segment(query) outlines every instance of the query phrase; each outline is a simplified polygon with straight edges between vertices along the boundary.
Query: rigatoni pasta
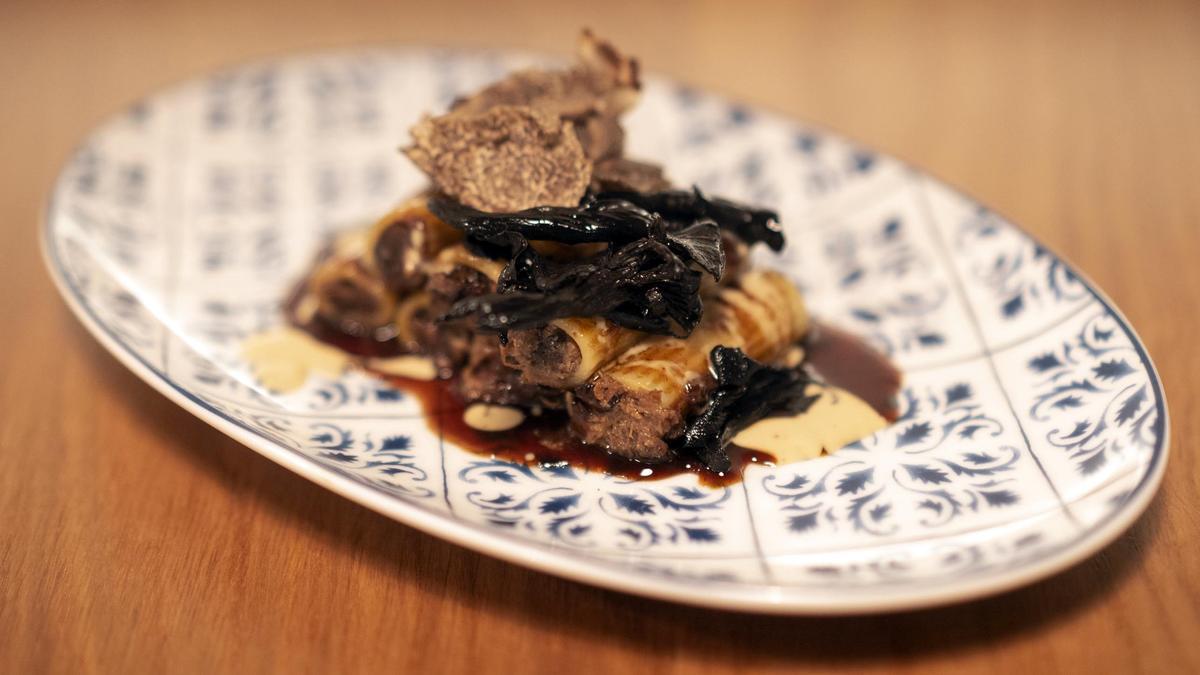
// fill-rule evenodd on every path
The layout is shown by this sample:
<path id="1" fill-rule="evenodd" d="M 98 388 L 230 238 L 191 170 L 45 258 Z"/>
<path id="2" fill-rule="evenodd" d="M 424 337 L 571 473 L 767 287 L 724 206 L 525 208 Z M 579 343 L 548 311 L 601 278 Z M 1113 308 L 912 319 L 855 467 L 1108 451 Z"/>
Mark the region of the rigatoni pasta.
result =
<path id="1" fill-rule="evenodd" d="M 572 428 L 585 442 L 642 459 L 661 459 L 669 452 L 669 441 L 680 434 L 690 409 L 707 394 L 713 383 L 709 368 L 709 353 L 718 346 L 739 348 L 755 360 L 772 361 L 803 336 L 809 319 L 801 297 L 790 281 L 777 272 L 757 271 L 745 274 L 739 287 L 725 288 L 706 302 L 705 315 L 697 329 L 688 337 L 655 336 L 633 346 L 574 391 L 568 401 Z"/>

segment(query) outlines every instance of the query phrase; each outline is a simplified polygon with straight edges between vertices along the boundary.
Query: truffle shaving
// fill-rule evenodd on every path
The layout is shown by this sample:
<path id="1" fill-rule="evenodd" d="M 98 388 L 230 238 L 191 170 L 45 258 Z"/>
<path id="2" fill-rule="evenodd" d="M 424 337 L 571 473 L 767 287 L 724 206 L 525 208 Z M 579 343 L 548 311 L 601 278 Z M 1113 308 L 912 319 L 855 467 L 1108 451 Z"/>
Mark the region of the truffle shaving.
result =
<path id="1" fill-rule="evenodd" d="M 635 104 L 639 98 L 640 85 L 637 61 L 623 55 L 610 44 L 584 30 L 578 45 L 578 63 L 569 69 L 552 71 L 532 69 L 517 72 L 451 105 L 451 114 L 478 115 L 499 106 L 527 106 L 571 122 L 579 136 L 588 157 L 595 160 L 621 155 L 624 134 L 615 120 Z"/>
<path id="2" fill-rule="evenodd" d="M 546 112 L 527 107 L 499 106 L 478 114 L 452 114 L 424 119 L 412 128 L 413 145 L 405 150 L 408 157 L 431 178 L 438 189 L 466 205 L 485 211 L 515 211 L 539 205 L 575 206 L 585 192 L 591 179 L 591 166 L 571 125 Z"/>

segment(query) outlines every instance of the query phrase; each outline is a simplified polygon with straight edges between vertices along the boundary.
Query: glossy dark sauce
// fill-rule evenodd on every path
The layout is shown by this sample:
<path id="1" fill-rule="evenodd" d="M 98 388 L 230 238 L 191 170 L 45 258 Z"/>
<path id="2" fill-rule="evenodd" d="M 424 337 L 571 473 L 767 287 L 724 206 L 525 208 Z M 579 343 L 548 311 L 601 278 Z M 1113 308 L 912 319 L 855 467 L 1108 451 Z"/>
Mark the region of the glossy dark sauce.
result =
<path id="1" fill-rule="evenodd" d="M 776 458 L 766 453 L 733 447 L 729 449 L 734 468 L 723 473 L 711 471 L 693 459 L 678 457 L 662 463 L 649 464 L 628 459 L 594 446 L 588 446 L 571 437 L 567 429 L 567 415 L 561 411 L 548 411 L 539 416 L 529 415 L 524 423 L 511 431 L 489 432 L 476 430 L 463 422 L 463 412 L 467 406 L 456 396 L 453 380 L 421 381 L 373 373 L 421 401 L 428 427 L 446 440 L 476 454 L 528 466 L 568 465 L 578 470 L 589 472 L 601 472 L 629 480 L 656 480 L 687 473 L 696 474 L 701 484 L 712 487 L 726 486 L 740 481 L 744 467 L 753 464 L 773 465 Z"/>
<path id="2" fill-rule="evenodd" d="M 902 374 L 888 359 L 861 339 L 844 330 L 824 324 L 815 324 L 806 343 L 806 363 L 828 384 L 846 390 L 864 401 L 890 422 L 894 422 L 899 416 L 897 397 L 902 383 Z"/>
<path id="3" fill-rule="evenodd" d="M 678 456 L 665 462 L 650 464 L 628 459 L 572 438 L 567 429 L 567 415 L 561 411 L 548 411 L 540 415 L 530 415 L 515 429 L 502 432 L 486 432 L 472 428 L 462 420 L 466 405 L 456 394 L 455 379 L 424 381 L 373 372 L 364 364 L 367 358 L 387 358 L 404 353 L 398 340 L 351 336 L 319 320 L 296 325 L 317 339 L 363 359 L 363 368 L 419 400 L 429 428 L 446 440 L 478 455 L 530 466 L 567 465 L 586 472 L 600 472 L 630 480 L 657 480 L 687 473 L 695 474 L 701 484 L 712 487 L 728 486 L 741 480 L 745 467 L 754 464 L 774 466 L 774 455 L 730 444 L 727 449 L 733 465 L 729 472 L 714 472 L 692 458 Z M 805 344 L 808 363 L 826 383 L 846 390 L 862 399 L 889 421 L 897 419 L 896 396 L 901 385 L 901 373 L 881 354 L 847 331 L 818 324 Z"/>
<path id="4" fill-rule="evenodd" d="M 341 331 L 336 327 L 317 318 L 305 324 L 295 325 L 319 341 L 326 343 L 354 356 L 365 358 L 388 358 L 402 355 L 406 353 L 404 348 L 400 341 L 394 337 L 382 339 L 349 335 Z"/>

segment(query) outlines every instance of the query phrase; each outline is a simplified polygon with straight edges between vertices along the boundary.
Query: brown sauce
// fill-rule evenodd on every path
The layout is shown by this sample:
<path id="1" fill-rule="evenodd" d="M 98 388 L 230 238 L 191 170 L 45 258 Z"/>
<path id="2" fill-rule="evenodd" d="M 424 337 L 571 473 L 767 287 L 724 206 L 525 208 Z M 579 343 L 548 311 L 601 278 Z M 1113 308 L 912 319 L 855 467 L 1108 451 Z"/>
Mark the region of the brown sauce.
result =
<path id="1" fill-rule="evenodd" d="M 537 416 L 531 415 L 517 429 L 501 432 L 483 432 L 468 426 L 463 420 L 465 405 L 454 392 L 454 380 L 419 381 L 406 378 L 375 374 L 420 400 L 429 428 L 447 441 L 480 455 L 531 466 L 549 466 L 565 464 L 586 472 L 600 472 L 632 480 L 656 480 L 687 473 L 696 474 L 702 484 L 713 487 L 733 484 L 740 480 L 744 467 L 754 463 L 772 465 L 775 458 L 766 453 L 730 447 L 733 470 L 723 473 L 713 472 L 694 460 L 679 457 L 663 463 L 650 464 L 628 459 L 593 446 L 588 446 L 569 436 L 565 411 L 549 411 Z"/>
<path id="2" fill-rule="evenodd" d="M 344 333 L 334 326 L 320 319 L 316 318 L 308 323 L 296 326 L 319 341 L 329 344 L 354 356 L 366 358 L 389 358 L 406 354 L 404 347 L 400 341 L 393 336 L 381 338 L 355 336 Z"/>
<path id="3" fill-rule="evenodd" d="M 817 324 L 813 328 L 806 343 L 807 362 L 825 382 L 850 392 L 864 401 L 890 422 L 894 422 L 899 416 L 897 397 L 902 383 L 902 374 L 888 359 L 861 339 L 844 330 L 824 324 Z"/>
<path id="4" fill-rule="evenodd" d="M 540 415 L 531 415 L 517 428 L 502 432 L 487 432 L 474 429 L 463 422 L 463 413 L 467 404 L 458 398 L 454 380 L 423 381 L 377 373 L 373 373 L 419 400 L 430 429 L 446 440 L 478 455 L 531 466 L 549 466 L 563 464 L 589 472 L 600 472 L 632 480 L 656 480 L 687 473 L 695 474 L 701 484 L 712 487 L 726 486 L 740 481 L 745 467 L 754 464 L 773 466 L 776 458 L 768 453 L 729 445 L 727 450 L 732 461 L 732 470 L 722 473 L 712 471 L 694 459 L 679 457 L 660 463 L 650 464 L 628 459 L 571 438 L 567 430 L 567 415 L 561 411 L 548 411 Z M 901 383 L 901 374 L 888 360 L 860 339 L 843 330 L 819 324 L 806 342 L 807 362 L 829 384 L 846 390 L 862 399 L 889 421 L 897 419 L 896 397 Z M 317 319 L 299 327 L 317 339 L 362 358 L 384 358 L 403 354 L 403 349 L 397 340 L 350 336 Z"/>

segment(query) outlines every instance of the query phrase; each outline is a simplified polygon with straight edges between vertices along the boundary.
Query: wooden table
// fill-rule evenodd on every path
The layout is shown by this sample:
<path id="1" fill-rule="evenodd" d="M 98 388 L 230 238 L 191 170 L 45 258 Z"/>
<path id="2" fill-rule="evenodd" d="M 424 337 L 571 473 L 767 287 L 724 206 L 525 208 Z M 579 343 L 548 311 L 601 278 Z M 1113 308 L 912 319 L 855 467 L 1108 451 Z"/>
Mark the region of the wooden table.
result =
<path id="1" fill-rule="evenodd" d="M 949 3 L 784 6 L 771 3 L 593 3 L 570 9 L 557 2 L 290 2 L 62 3 L 8 1 L 0 9 L 0 233 L 3 244 L 0 348 L 0 672 L 328 671 L 691 671 L 871 669 L 921 672 L 1200 671 L 1200 472 L 1195 441 L 1200 427 L 1200 5 Z M 1018 221 L 1085 269 L 1129 315 L 1161 368 L 1171 409 L 1172 456 L 1162 492 L 1130 532 L 1093 559 L 1040 584 L 996 598 L 937 610 L 868 618 L 762 618 L 679 607 L 578 585 L 482 557 L 385 519 L 300 479 L 211 429 L 142 384 L 86 335 L 54 293 L 35 247 L 40 207 L 57 169 L 75 142 L 98 120 L 154 87 L 218 66 L 278 51 L 382 41 L 514 46 L 564 52 L 582 23 L 615 37 L 657 71 L 824 124 L 932 170 Z"/>

